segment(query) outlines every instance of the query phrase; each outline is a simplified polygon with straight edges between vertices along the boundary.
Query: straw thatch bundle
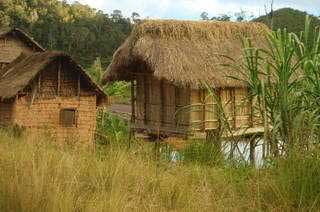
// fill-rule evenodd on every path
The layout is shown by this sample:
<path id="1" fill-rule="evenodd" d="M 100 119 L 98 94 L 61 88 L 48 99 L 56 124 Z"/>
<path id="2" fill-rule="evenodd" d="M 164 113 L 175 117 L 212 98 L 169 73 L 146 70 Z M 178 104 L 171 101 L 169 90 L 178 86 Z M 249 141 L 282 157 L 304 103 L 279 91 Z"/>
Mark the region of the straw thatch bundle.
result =
<path id="1" fill-rule="evenodd" d="M 23 90 L 26 86 L 30 84 L 32 80 L 36 78 L 39 73 L 45 70 L 45 68 L 49 65 L 54 61 L 58 59 L 62 60 L 67 61 L 71 64 L 74 69 L 78 71 L 86 80 L 101 96 L 105 96 L 105 95 L 99 86 L 97 86 L 80 66 L 68 55 L 64 53 L 60 52 L 56 52 L 46 51 L 48 52 L 35 53 L 31 55 L 26 55 L 22 54 L 11 63 L 3 70 L 1 70 L 0 75 L 0 99 L 6 99 L 14 97 L 19 92 Z"/>
<path id="2" fill-rule="evenodd" d="M 250 38 L 257 47 L 263 47 L 266 42 L 265 36 L 269 30 L 265 25 L 258 23 L 245 23 L 202 21 L 185 21 L 163 20 L 147 20 L 136 26 L 130 36 L 119 49 L 115 52 L 112 63 L 110 64 L 104 77 L 104 82 L 115 80 L 129 80 L 133 78 L 134 74 L 147 70 L 154 74 L 155 77 L 166 79 L 176 84 L 187 85 L 193 87 L 197 87 L 201 86 L 203 82 L 208 82 L 214 87 L 243 87 L 240 81 L 227 77 L 230 76 L 238 77 L 239 73 L 232 68 L 224 65 L 231 63 L 229 58 L 239 59 L 242 52 L 242 39 L 245 37 Z"/>

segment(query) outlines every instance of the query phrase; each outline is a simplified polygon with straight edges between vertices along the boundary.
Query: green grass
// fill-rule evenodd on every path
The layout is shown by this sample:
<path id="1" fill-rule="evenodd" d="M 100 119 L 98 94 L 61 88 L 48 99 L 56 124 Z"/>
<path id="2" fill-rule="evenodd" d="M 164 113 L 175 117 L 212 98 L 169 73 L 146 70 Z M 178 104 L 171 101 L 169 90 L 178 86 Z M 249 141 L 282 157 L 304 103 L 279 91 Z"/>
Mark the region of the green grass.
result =
<path id="1" fill-rule="evenodd" d="M 113 145 L 102 146 L 96 151 L 57 144 L 45 138 L 27 137 L 16 138 L 5 132 L 0 132 L 0 211 L 119 211 L 123 210 L 164 211 L 168 210 L 189 211 L 211 211 L 215 210 L 232 211 L 280 210 L 309 209 L 319 209 L 320 167 L 320 152 L 313 152 L 310 156 L 298 155 L 276 161 L 272 167 L 261 169 L 255 169 L 248 166 L 238 167 L 196 163 L 188 161 L 175 164 L 162 160 L 158 161 L 154 159 L 154 153 L 151 146 L 140 142 L 134 142 L 130 149 L 120 147 Z"/>

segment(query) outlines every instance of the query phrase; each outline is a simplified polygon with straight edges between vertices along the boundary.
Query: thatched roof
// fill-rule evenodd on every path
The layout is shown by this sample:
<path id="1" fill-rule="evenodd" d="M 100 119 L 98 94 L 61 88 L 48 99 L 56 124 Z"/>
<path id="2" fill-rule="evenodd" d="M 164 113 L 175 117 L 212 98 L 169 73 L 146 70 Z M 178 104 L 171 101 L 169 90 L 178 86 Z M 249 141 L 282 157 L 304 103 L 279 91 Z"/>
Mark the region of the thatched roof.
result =
<path id="1" fill-rule="evenodd" d="M 209 83 L 214 87 L 232 87 L 243 86 L 240 81 L 233 79 L 227 76 L 240 77 L 239 73 L 232 68 L 224 66 L 232 61 L 226 57 L 229 57 L 238 60 L 242 55 L 242 39 L 245 37 L 250 38 L 257 47 L 263 47 L 266 43 L 265 36 L 269 30 L 265 25 L 258 23 L 244 23 L 205 21 L 184 21 L 162 20 L 147 20 L 136 26 L 130 36 L 118 50 L 114 54 L 113 59 L 104 76 L 104 82 L 116 80 L 131 80 L 135 74 L 144 69 L 153 73 L 155 77 L 168 80 L 177 84 L 199 87 L 205 82 Z"/>
<path id="2" fill-rule="evenodd" d="M 18 37 L 28 45 L 29 47 L 34 48 L 38 51 L 45 51 L 45 49 L 29 35 L 22 30 L 18 28 L 12 28 L 14 29 L 9 29 L 0 31 L 0 38 L 3 37 L 10 35 L 12 35 Z"/>
<path id="3" fill-rule="evenodd" d="M 49 65 L 54 61 L 58 59 L 64 60 L 69 62 L 74 68 L 76 70 L 80 73 L 89 84 L 97 93 L 100 99 L 106 97 L 104 93 L 101 88 L 92 81 L 83 68 L 82 68 L 68 55 L 64 53 L 60 52 L 56 52 L 46 51 L 48 52 L 35 53 L 31 55 L 21 55 L 6 67 L 4 71 L 3 69 L 0 74 L 0 98 L 4 99 L 8 99 L 13 97 L 21 91 L 28 85 L 29 85 L 34 78 Z"/>

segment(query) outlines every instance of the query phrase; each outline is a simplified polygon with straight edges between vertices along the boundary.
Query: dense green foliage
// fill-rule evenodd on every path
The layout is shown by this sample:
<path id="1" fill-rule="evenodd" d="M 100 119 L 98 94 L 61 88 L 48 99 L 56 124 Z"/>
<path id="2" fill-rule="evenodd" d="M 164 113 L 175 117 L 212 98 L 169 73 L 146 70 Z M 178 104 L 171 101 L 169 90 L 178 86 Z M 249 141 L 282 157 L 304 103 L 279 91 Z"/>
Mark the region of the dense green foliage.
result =
<path id="1" fill-rule="evenodd" d="M 304 29 L 298 37 L 295 33 L 290 33 L 285 29 L 280 29 L 275 32 L 270 33 L 267 37 L 268 43 L 268 47 L 264 49 L 256 49 L 248 39 L 244 43 L 244 65 L 241 67 L 244 75 L 249 76 L 244 81 L 248 86 L 252 98 L 256 98 L 265 129 L 264 140 L 270 143 L 271 149 L 271 154 L 275 157 L 289 154 L 292 149 L 299 149 L 299 151 L 308 151 L 318 147 L 320 135 L 319 133 L 320 113 L 319 107 L 320 91 L 319 81 L 320 65 L 320 30 L 314 30 L 311 24 L 311 20 L 307 17 Z"/>
<path id="2" fill-rule="evenodd" d="M 304 30 L 305 22 L 305 18 L 308 13 L 304 12 L 290 8 L 283 8 L 273 12 L 273 28 L 274 30 L 286 28 L 288 32 L 292 32 L 298 34 L 302 31 Z M 266 24 L 266 25 L 270 26 L 271 22 L 271 14 L 266 15 L 256 18 L 252 20 L 254 21 L 261 22 Z M 319 18 L 314 16 L 310 16 L 312 20 L 310 25 L 314 28 L 316 26 L 320 26 L 320 20 Z"/>
<path id="3" fill-rule="evenodd" d="M 59 50 L 64 51 L 72 55 L 78 62 L 85 67 L 89 67 L 97 57 L 100 57 L 104 69 L 110 61 L 114 52 L 129 34 L 131 30 L 131 23 L 130 19 L 123 17 L 120 10 L 116 10 L 111 14 L 106 14 L 101 11 L 97 11 L 91 7 L 77 3 L 69 4 L 65 1 L 53 0 L 4 0 L 0 2 L 0 28 L 15 27 L 21 28 L 29 33 L 42 45 L 46 48 L 52 50 Z"/>

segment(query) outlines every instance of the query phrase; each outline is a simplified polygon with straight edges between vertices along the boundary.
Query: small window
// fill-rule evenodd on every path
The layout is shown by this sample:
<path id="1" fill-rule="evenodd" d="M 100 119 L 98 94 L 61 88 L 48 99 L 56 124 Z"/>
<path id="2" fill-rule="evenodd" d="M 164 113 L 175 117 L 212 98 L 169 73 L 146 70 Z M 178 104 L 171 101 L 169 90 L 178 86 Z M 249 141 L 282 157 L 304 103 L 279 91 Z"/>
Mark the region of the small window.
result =
<path id="1" fill-rule="evenodd" d="M 72 127 L 77 126 L 77 116 L 76 118 L 77 113 L 76 109 L 62 109 L 60 112 L 60 124 L 65 127 Z"/>

